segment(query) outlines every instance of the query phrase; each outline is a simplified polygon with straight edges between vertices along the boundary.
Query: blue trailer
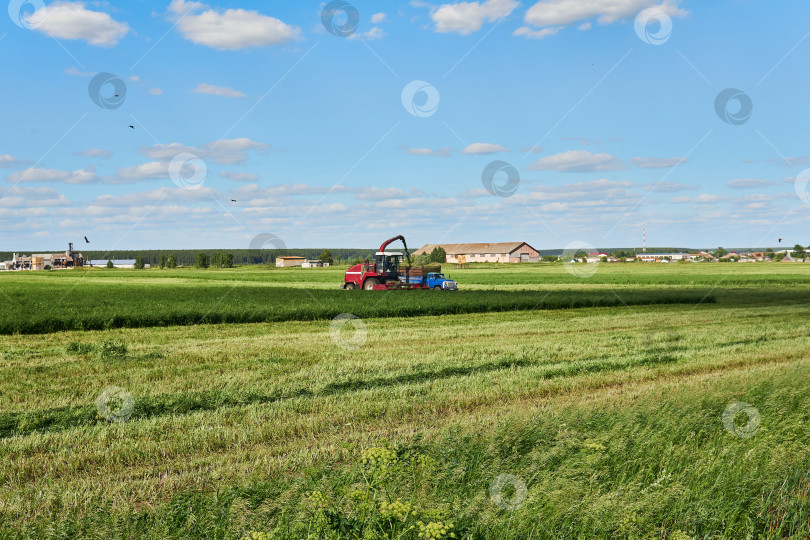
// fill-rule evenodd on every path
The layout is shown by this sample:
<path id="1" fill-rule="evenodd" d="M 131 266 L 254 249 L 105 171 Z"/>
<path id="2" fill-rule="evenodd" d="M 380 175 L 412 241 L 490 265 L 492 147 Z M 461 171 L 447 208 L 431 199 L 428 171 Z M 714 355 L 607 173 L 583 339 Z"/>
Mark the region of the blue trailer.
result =
<path id="1" fill-rule="evenodd" d="M 438 291 L 440 290 L 451 291 L 458 290 L 457 283 L 453 280 L 446 278 L 443 273 L 435 272 L 431 272 L 423 276 L 409 276 L 409 283 L 413 285 L 421 285 L 422 287 Z"/>

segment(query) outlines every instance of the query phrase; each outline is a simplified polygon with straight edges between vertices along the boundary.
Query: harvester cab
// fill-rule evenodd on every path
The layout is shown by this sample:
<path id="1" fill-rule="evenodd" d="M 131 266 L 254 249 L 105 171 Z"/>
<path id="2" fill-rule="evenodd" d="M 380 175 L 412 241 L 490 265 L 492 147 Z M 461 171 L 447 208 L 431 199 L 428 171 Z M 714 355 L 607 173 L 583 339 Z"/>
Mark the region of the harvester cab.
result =
<path id="1" fill-rule="evenodd" d="M 399 275 L 398 274 L 402 260 L 403 254 L 399 252 L 390 252 L 380 251 L 375 254 L 375 266 L 378 273 L 395 278 Z"/>

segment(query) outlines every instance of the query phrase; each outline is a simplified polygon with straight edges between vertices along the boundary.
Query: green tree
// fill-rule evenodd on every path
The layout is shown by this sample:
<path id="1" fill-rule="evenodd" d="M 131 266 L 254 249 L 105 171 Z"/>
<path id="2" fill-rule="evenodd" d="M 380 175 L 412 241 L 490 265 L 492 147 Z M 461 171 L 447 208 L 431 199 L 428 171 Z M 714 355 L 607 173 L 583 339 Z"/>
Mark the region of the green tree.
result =
<path id="1" fill-rule="evenodd" d="M 797 259 L 801 258 L 803 262 L 806 260 L 806 252 L 804 247 L 799 244 L 794 245 L 794 250 L 791 254 L 792 257 Z"/>
<path id="2" fill-rule="evenodd" d="M 108 260 L 106 266 L 106 268 L 110 269 L 114 268 L 114 265 L 112 261 L 110 260 Z"/>
<path id="3" fill-rule="evenodd" d="M 213 263 L 212 265 L 217 268 L 221 268 L 223 263 L 223 255 L 221 252 L 217 252 L 213 258 Z"/>
<path id="4" fill-rule="evenodd" d="M 140 269 L 144 269 L 145 265 L 141 256 L 139 256 L 141 255 L 137 256 L 135 261 L 134 268 L 140 270 Z"/>
<path id="5" fill-rule="evenodd" d="M 210 264 L 208 254 L 204 252 L 198 252 L 196 255 L 194 264 L 195 268 L 202 268 L 200 269 L 208 268 Z"/>
<path id="6" fill-rule="evenodd" d="M 161 254 L 159 262 L 159 267 L 160 269 L 164 269 L 166 266 L 167 263 L 166 256 Z"/>
<path id="7" fill-rule="evenodd" d="M 426 265 L 430 263 L 430 254 L 424 253 L 412 257 L 412 266 L 422 266 Z"/>
<path id="8" fill-rule="evenodd" d="M 785 252 L 778 252 L 777 254 L 776 252 L 773 258 L 774 261 L 779 262 L 783 260 L 785 258 L 786 254 Z"/>
<path id="9" fill-rule="evenodd" d="M 432 251 L 429 258 L 430 262 L 439 263 L 446 263 L 446 251 L 441 247 L 436 246 Z"/>
<path id="10" fill-rule="evenodd" d="M 224 254 L 222 265 L 225 268 L 233 268 L 234 266 L 234 254 L 229 252 Z"/>
<path id="11" fill-rule="evenodd" d="M 171 269 L 177 268 L 177 265 L 176 258 L 174 254 L 170 254 L 167 260 L 167 267 Z"/>
<path id="12" fill-rule="evenodd" d="M 579 262 L 587 263 L 588 252 L 584 251 L 585 250 L 580 250 L 575 253 L 573 257 Z"/>
<path id="13" fill-rule="evenodd" d="M 719 259 L 725 257 L 728 253 L 724 248 L 720 247 L 718 247 L 718 248 L 715 252 L 715 256 Z"/>
<path id="14" fill-rule="evenodd" d="M 329 263 L 330 265 L 333 264 L 334 260 L 333 256 L 332 251 L 328 249 L 324 249 L 321 253 L 318 258 L 319 261 Z"/>

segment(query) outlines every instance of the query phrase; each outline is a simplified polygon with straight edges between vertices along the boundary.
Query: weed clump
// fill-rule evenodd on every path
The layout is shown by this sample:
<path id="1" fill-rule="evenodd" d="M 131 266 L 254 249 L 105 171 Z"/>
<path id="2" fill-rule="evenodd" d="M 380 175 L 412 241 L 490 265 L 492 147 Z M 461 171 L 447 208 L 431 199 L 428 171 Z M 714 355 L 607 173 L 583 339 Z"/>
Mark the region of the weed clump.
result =
<path id="1" fill-rule="evenodd" d="M 411 447 L 397 447 L 379 446 L 364 449 L 349 473 L 350 481 L 328 493 L 321 489 L 307 492 L 302 504 L 304 513 L 309 516 L 309 522 L 300 524 L 302 537 L 315 538 L 357 538 L 370 539 L 437 540 L 459 538 L 467 530 L 454 524 L 452 505 L 428 500 L 428 494 L 436 487 L 432 485 L 436 466 L 435 460 Z M 252 540 L 261 540 L 271 537 L 263 532 L 250 532 L 246 537 Z"/>
<path id="2" fill-rule="evenodd" d="M 72 342 L 67 345 L 66 350 L 67 354 L 78 355 L 89 355 L 93 353 L 96 347 L 91 343 Z"/>
<path id="3" fill-rule="evenodd" d="M 110 361 L 115 360 L 122 360 L 126 359 L 128 349 L 125 343 L 109 341 L 105 341 L 101 346 L 100 354 L 102 359 Z"/>

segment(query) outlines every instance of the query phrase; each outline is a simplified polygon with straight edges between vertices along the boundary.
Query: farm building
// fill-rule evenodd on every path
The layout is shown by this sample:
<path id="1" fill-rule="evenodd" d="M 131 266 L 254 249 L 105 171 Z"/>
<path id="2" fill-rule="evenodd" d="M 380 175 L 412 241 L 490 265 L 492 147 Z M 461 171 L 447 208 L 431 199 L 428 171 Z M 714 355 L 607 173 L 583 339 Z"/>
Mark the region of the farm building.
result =
<path id="1" fill-rule="evenodd" d="M 697 256 L 697 254 L 681 253 L 642 253 L 635 255 L 637 259 L 643 262 L 660 262 L 663 260 L 675 261 L 686 260 L 694 260 Z"/>
<path id="2" fill-rule="evenodd" d="M 62 253 L 51 254 L 53 253 L 34 254 L 27 256 L 21 255 L 14 253 L 11 261 L 5 261 L 0 269 L 7 270 L 44 270 L 46 266 L 55 269 L 63 269 L 72 268 L 84 265 L 84 259 L 82 254 L 73 250 L 73 244 L 69 243 L 68 250 Z"/>
<path id="3" fill-rule="evenodd" d="M 328 262 L 317 260 L 307 260 L 300 266 L 304 268 L 323 267 L 327 267 L 331 264 Z"/>
<path id="4" fill-rule="evenodd" d="M 134 269 L 136 261 L 135 259 L 122 259 L 120 260 L 112 259 L 110 260 L 115 268 L 127 268 Z M 108 259 L 101 259 L 99 260 L 92 260 L 89 262 L 89 266 L 94 267 L 107 267 Z M 151 264 L 145 264 L 144 267 L 149 268 Z"/>
<path id="5" fill-rule="evenodd" d="M 539 262 L 539 252 L 525 242 L 501 242 L 499 243 L 439 244 L 428 244 L 416 251 L 413 255 L 430 254 L 436 246 L 445 249 L 448 263 L 459 263 L 459 256 L 464 256 L 465 262 L 469 263 L 476 262 L 502 262 L 506 263 L 529 262 Z"/>
<path id="6" fill-rule="evenodd" d="M 301 267 L 308 260 L 304 257 L 298 256 L 280 256 L 276 258 L 276 267 Z"/>

